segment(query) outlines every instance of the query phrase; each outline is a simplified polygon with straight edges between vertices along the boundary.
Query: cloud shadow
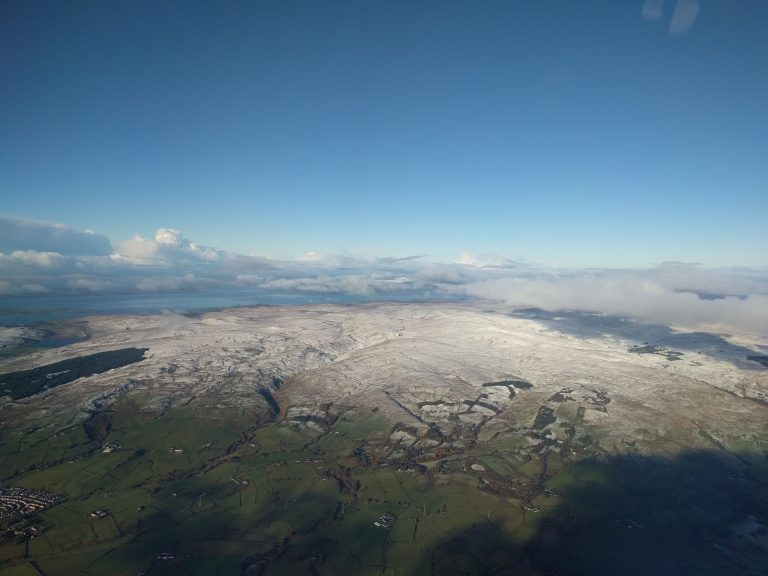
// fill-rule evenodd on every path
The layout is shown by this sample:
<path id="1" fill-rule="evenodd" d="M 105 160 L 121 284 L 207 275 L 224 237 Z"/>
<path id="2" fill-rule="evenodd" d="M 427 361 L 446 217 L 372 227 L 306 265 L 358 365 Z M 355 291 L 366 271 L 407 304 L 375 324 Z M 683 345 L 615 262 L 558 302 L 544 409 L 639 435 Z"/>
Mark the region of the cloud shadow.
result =
<path id="1" fill-rule="evenodd" d="M 511 313 L 516 317 L 537 320 L 550 328 L 582 338 L 600 338 L 605 336 L 623 339 L 638 344 L 644 344 L 686 353 L 699 353 L 716 359 L 729 361 L 740 368 L 750 370 L 766 370 L 765 366 L 753 360 L 748 360 L 748 356 L 763 356 L 768 354 L 768 347 L 759 346 L 755 349 L 730 343 L 723 335 L 702 331 L 678 332 L 665 325 L 642 322 L 619 316 L 590 312 L 561 310 L 552 312 L 536 308 L 524 308 Z"/>

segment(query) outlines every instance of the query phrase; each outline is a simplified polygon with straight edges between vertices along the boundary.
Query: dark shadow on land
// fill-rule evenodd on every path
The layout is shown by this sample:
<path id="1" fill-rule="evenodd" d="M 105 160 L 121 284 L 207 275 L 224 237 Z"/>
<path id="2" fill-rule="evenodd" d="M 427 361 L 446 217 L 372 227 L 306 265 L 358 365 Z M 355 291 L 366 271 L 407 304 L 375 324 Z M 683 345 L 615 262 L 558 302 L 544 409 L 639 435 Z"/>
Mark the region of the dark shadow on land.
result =
<path id="1" fill-rule="evenodd" d="M 768 352 L 764 349 L 753 349 L 732 344 L 720 335 L 701 331 L 680 333 L 673 331 L 670 327 L 658 324 L 644 323 L 628 318 L 591 312 L 575 311 L 561 311 L 551 312 L 535 308 L 527 308 L 514 311 L 510 314 L 516 317 L 536 320 L 556 330 L 584 338 L 597 338 L 605 336 L 621 338 L 638 343 L 647 343 L 651 345 L 684 352 L 696 352 L 712 357 L 729 361 L 743 369 L 762 370 L 766 368 L 758 362 L 746 359 L 750 356 L 763 356 Z"/>
<path id="2" fill-rule="evenodd" d="M 533 576 L 688 576 L 755 576 L 768 574 L 768 462 L 765 456 L 737 457 L 724 452 L 698 451 L 671 458 L 640 456 L 616 456 L 573 463 L 544 484 L 557 494 L 536 499 L 541 509 L 526 516 L 537 525 L 535 536 L 525 546 L 512 542 L 492 520 L 478 523 L 444 543 L 433 556 L 433 574 L 477 574 Z"/>
<path id="3" fill-rule="evenodd" d="M 534 529 L 529 541 L 516 541 L 503 526 L 496 524 L 492 513 L 444 540 L 432 551 L 428 566 L 401 573 L 410 575 L 577 576 L 765 576 L 768 572 L 768 459 L 763 455 L 734 455 L 720 451 L 697 451 L 670 458 L 628 455 L 607 457 L 593 457 L 570 464 L 540 485 L 540 495 L 532 502 L 538 510 L 526 511 L 526 523 Z M 135 550 L 172 551 L 182 559 L 188 550 L 186 563 L 169 565 L 154 559 L 146 574 L 206 573 L 191 568 L 202 558 L 193 541 L 212 538 L 222 542 L 237 539 L 236 532 L 243 527 L 232 517 L 202 513 L 192 526 L 175 526 L 172 517 L 155 508 L 143 519 Z M 293 532 L 266 549 L 254 542 L 254 554 L 243 558 L 239 571 L 225 573 L 246 575 L 315 574 L 339 574 L 338 569 L 326 565 L 327 555 L 339 554 L 346 543 L 325 538 L 322 521 L 308 531 L 317 535 L 309 545 Z M 286 563 L 273 563 L 283 554 L 306 557 L 305 561 L 293 564 L 293 572 L 285 572 Z M 360 566 L 349 564 L 346 574 L 368 573 Z M 271 513 L 278 519 L 281 507 Z M 179 548 L 179 541 L 193 542 Z M 266 508 L 258 513 L 270 515 Z M 510 502 L 500 506 L 515 506 Z"/>

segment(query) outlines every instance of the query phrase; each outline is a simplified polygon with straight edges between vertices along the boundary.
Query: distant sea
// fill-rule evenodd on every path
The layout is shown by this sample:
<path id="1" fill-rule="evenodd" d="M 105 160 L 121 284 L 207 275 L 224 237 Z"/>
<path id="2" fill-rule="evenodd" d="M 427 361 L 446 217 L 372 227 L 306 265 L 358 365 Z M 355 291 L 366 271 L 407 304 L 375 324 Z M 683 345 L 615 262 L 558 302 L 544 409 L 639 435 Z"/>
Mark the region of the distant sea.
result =
<path id="1" fill-rule="evenodd" d="M 282 305 L 339 303 L 355 303 L 381 301 L 420 301 L 443 300 L 447 298 L 445 294 L 419 292 L 390 295 L 375 294 L 369 295 L 352 295 L 332 293 L 270 293 L 253 289 L 219 289 L 202 292 L 99 294 L 44 295 L 0 297 L 0 326 L 21 326 L 67 319 L 73 319 L 94 315 L 178 313 L 196 313 L 223 308 L 268 305 Z"/>

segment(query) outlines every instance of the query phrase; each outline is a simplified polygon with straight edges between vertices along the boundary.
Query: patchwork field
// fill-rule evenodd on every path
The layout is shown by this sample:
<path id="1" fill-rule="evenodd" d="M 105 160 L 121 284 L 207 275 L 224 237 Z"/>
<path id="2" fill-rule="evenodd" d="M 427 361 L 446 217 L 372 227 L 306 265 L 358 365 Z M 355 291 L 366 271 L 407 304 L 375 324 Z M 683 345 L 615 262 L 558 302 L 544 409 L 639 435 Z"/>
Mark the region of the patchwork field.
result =
<path id="1" fill-rule="evenodd" d="M 291 310 L 225 311 L 196 318 L 131 317 L 92 321 L 92 339 L 65 348 L 14 357 L 8 364 L 19 371 L 113 347 L 144 346 L 147 359 L 0 405 L 0 468 L 3 485 L 56 494 L 60 500 L 40 512 L 4 521 L 0 549 L 0 575 L 237 574 L 765 574 L 768 545 L 768 415 L 764 369 L 702 352 L 665 354 L 633 352 L 626 335 L 587 340 L 536 322 L 460 307 L 391 305 L 366 308 L 325 307 Z M 395 520 L 388 529 L 373 523 L 386 514 Z"/>

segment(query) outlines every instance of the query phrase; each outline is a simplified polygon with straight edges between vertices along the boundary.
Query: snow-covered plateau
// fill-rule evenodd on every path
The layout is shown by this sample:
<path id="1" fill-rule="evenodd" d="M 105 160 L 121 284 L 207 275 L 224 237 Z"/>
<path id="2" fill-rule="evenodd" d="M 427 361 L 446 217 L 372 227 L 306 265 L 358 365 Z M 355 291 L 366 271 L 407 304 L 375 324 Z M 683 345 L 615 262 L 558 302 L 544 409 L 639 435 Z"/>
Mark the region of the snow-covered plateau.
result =
<path id="1" fill-rule="evenodd" d="M 557 439 L 573 424 L 599 438 L 603 448 L 613 451 L 665 452 L 704 447 L 753 448 L 768 438 L 768 369 L 746 356 L 765 352 L 763 341 L 689 330 L 647 326 L 631 321 L 612 322 L 580 316 L 532 315 L 475 303 L 384 303 L 359 305 L 321 305 L 227 309 L 193 316 L 174 315 L 92 317 L 87 319 L 88 340 L 1 361 L 0 372 L 32 368 L 91 353 L 129 347 L 148 348 L 143 361 L 77 380 L 13 402 L 6 397 L 0 407 L 0 419 L 5 427 L 16 416 L 31 417 L 68 410 L 102 408 L 128 394 L 140 399 L 147 411 L 184 406 L 205 408 L 214 417 L 231 409 L 276 417 L 286 425 L 322 429 L 325 419 L 356 408 L 368 408 L 385 416 L 393 425 L 392 440 L 429 443 L 429 429 L 446 432 L 458 426 L 473 427 L 476 438 L 490 438 L 498 434 L 536 430 Z"/>

